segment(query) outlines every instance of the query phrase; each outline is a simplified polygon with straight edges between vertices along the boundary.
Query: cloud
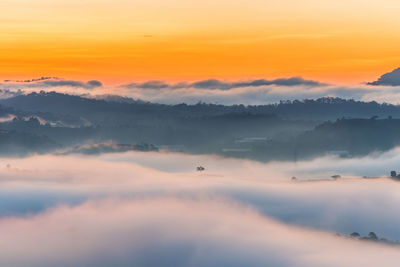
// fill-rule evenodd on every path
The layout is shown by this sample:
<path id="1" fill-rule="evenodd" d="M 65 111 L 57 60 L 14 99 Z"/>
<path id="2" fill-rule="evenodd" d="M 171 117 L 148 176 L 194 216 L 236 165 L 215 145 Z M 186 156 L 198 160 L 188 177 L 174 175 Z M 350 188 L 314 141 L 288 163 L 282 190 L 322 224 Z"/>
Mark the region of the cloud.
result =
<path id="1" fill-rule="evenodd" d="M 282 224 L 240 205 L 221 200 L 200 199 L 196 200 L 182 200 L 170 198 L 156 198 L 128 201 L 110 200 L 86 203 L 76 207 L 61 207 L 33 217 L 3 219 L 0 223 L 1 244 L 0 263 L 4 266 L 163 266 L 301 266 L 397 266 L 399 249 L 343 239 L 324 233 L 302 229 Z"/>
<path id="2" fill-rule="evenodd" d="M 265 79 L 250 81 L 252 82 L 241 82 L 233 83 L 232 86 L 235 87 L 253 87 L 274 85 L 279 86 L 298 86 L 300 85 L 313 87 L 316 86 L 325 86 L 326 84 L 311 80 L 306 80 L 300 77 L 293 77 L 291 78 L 281 78 L 273 80 L 263 80 Z"/>
<path id="3" fill-rule="evenodd" d="M 225 159 L 213 156 L 193 156 L 167 153 L 135 153 L 109 154 L 96 157 L 72 156 L 39 156 L 22 159 L 3 159 L 9 165 L 1 168 L 0 191 L 4 201 L 0 201 L 0 216 L 13 214 L 13 205 L 17 214 L 27 210 L 24 206 L 29 207 L 33 205 L 32 213 L 60 203 L 76 203 L 84 200 L 108 197 L 146 197 L 164 196 L 175 197 L 188 196 L 192 198 L 204 195 L 217 196 L 236 200 L 251 206 L 268 216 L 287 222 L 334 232 L 347 233 L 354 231 L 374 231 L 388 238 L 400 239 L 400 230 L 396 227 L 400 222 L 400 216 L 395 215 L 389 209 L 381 209 L 382 206 L 390 207 L 400 205 L 400 198 L 396 197 L 400 184 L 389 179 L 366 180 L 359 177 L 387 175 L 400 161 L 400 150 L 396 150 L 383 154 L 357 159 L 340 159 L 327 157 L 295 164 L 287 163 L 273 163 L 265 164 L 245 160 Z M 347 178 L 358 177 L 358 179 L 345 179 L 333 182 L 328 180 L 334 174 L 339 174 Z M 200 174 L 195 171 L 197 165 L 206 166 L 206 172 Z M 294 183 L 289 180 L 293 175 L 304 182 Z M 326 179 L 326 182 L 306 182 L 310 179 Z M 332 218 L 329 214 L 336 214 Z"/>
<path id="4" fill-rule="evenodd" d="M 352 159 L 329 157 L 295 163 L 280 162 L 264 163 L 205 155 L 198 156 L 163 152 L 157 153 L 128 152 L 93 156 L 74 155 L 62 156 L 47 155 L 22 158 L 2 158 L 0 168 L 0 261 L 1 266 L 213 266 L 346 266 L 397 266 L 399 248 L 351 240 L 343 237 L 334 237 L 335 233 L 347 234 L 356 231 L 365 236 L 371 231 L 391 240 L 400 240 L 400 214 L 393 212 L 400 204 L 400 182 L 388 179 L 364 179 L 360 176 L 381 176 L 396 168 L 400 158 L 400 148 L 385 153 Z M 194 170 L 200 164 L 207 169 L 200 174 Z M 329 179 L 335 173 L 345 177 L 336 181 Z M 292 182 L 291 176 L 297 176 L 300 181 Z"/>
<path id="5" fill-rule="evenodd" d="M 400 86 L 400 68 L 398 68 L 388 73 L 384 74 L 377 80 L 373 82 L 368 83 L 368 85 L 372 85 L 374 86 L 378 85 L 391 86 Z"/>
<path id="6" fill-rule="evenodd" d="M 12 90 L 18 88 L 28 89 L 31 88 L 49 88 L 66 87 L 70 87 L 81 88 L 87 90 L 89 90 L 104 86 L 100 81 L 95 80 L 91 80 L 87 82 L 72 80 L 64 80 L 54 77 L 40 77 L 42 78 L 27 80 L 18 80 L 14 81 L 10 80 L 5 80 L 5 84 L 0 84 L 4 89 L 2 90 Z"/>
<path id="7" fill-rule="evenodd" d="M 73 93 L 95 98 L 99 95 L 112 93 L 128 102 L 132 102 L 136 99 L 148 102 L 167 104 L 178 104 L 182 103 L 195 104 L 199 102 L 229 105 L 235 104 L 258 105 L 276 103 L 282 100 L 292 100 L 315 99 L 323 97 L 336 97 L 361 101 L 374 101 L 382 103 L 400 104 L 400 88 L 377 84 L 373 86 L 364 84 L 356 85 L 334 85 L 312 80 L 307 80 L 300 77 L 293 77 L 270 80 L 263 79 L 246 81 L 224 81 L 211 79 L 190 83 L 191 82 L 168 83 L 156 80 L 119 86 L 104 86 L 100 81 L 94 80 L 86 82 L 71 80 L 49 80 L 32 79 L 33 82 L 24 83 L 10 82 L 0 84 L 0 97 L 8 97 L 37 90 L 54 91 L 65 93 L 71 93 L 73 87 Z"/>
<path id="8" fill-rule="evenodd" d="M 25 83 L 29 83 L 41 81 L 45 80 L 60 79 L 57 77 L 39 77 L 41 78 L 36 78 L 24 80 L 4 80 L 4 82 L 8 82 Z"/>
<path id="9" fill-rule="evenodd" d="M 323 97 L 335 97 L 365 101 L 375 101 L 396 104 L 400 104 L 400 90 L 383 86 L 376 86 L 372 87 L 364 84 L 356 85 L 334 85 L 312 80 L 307 80 L 300 77 L 293 77 L 291 78 L 283 78 L 272 80 L 261 79 L 257 80 L 231 82 L 212 79 L 205 80 L 192 83 L 186 82 L 171 84 L 156 80 L 143 83 L 134 83 L 122 86 L 113 91 L 125 96 L 146 101 L 167 104 L 177 104 L 181 103 L 194 104 L 199 102 L 210 103 L 215 103 L 227 105 L 237 104 L 252 105 L 258 105 L 276 103 L 282 100 L 292 100 L 315 99 Z"/>
<path id="10" fill-rule="evenodd" d="M 96 80 L 92 80 L 87 82 L 76 81 L 72 80 L 58 80 L 56 81 L 45 81 L 36 83 L 31 85 L 31 87 L 78 87 L 86 89 L 92 89 L 103 86 L 101 82 Z"/>
<path id="11" fill-rule="evenodd" d="M 132 83 L 125 86 L 128 88 L 132 88 L 149 89 L 158 89 L 169 88 L 170 86 L 170 85 L 161 81 L 146 81 L 148 82 L 140 83 Z"/>
<path id="12" fill-rule="evenodd" d="M 95 80 L 92 80 L 87 82 L 87 86 L 89 86 L 91 88 L 100 87 L 104 85 L 99 81 Z"/>
<path id="13" fill-rule="evenodd" d="M 20 95 L 22 95 L 24 92 L 20 89 L 15 90 L 5 89 L 0 89 L 0 98 L 7 98 L 14 97 Z M 1 87 L 1 83 L 0 85 Z"/>
<path id="14" fill-rule="evenodd" d="M 290 78 L 281 78 L 273 80 L 268 80 L 262 79 L 249 81 L 233 82 L 229 82 L 212 79 L 204 80 L 192 83 L 184 82 L 179 83 L 175 84 L 168 84 L 162 81 L 150 81 L 142 83 L 132 83 L 124 86 L 127 88 L 152 89 L 163 89 L 167 88 L 172 89 L 193 88 L 209 90 L 228 90 L 236 88 L 249 87 L 255 87 L 275 85 L 278 86 L 298 86 L 300 85 L 312 87 L 318 86 L 322 86 L 327 85 L 316 81 L 310 80 L 306 80 L 300 77 L 294 77 Z"/>
<path id="15" fill-rule="evenodd" d="M 184 82 L 171 84 L 156 80 L 143 83 L 134 83 L 122 86 L 102 86 L 101 82 L 95 80 L 87 82 L 68 80 L 50 80 L 28 83 L 6 83 L 0 84 L 0 90 L 4 91 L 3 98 L 39 90 L 50 91 L 56 91 L 62 93 L 73 93 L 101 99 L 100 95 L 109 95 L 111 91 L 116 97 L 125 102 L 135 102 L 135 99 L 150 102 L 166 104 L 178 104 L 182 103 L 195 104 L 199 102 L 229 105 L 235 104 L 252 105 L 260 105 L 274 103 L 284 100 L 292 100 L 315 99 L 323 97 L 335 97 L 365 101 L 372 101 L 400 104 L 400 87 L 360 85 L 330 85 L 315 81 L 306 80 L 301 78 L 290 78 L 286 79 L 241 81 L 237 82 L 230 82 L 210 79 L 192 83 Z"/>
<path id="16" fill-rule="evenodd" d="M 166 87 L 166 84 L 161 84 L 157 87 L 155 86 L 150 89 L 146 84 L 146 88 L 135 87 L 135 90 L 124 88 L 120 88 L 115 91 L 122 95 L 145 101 L 168 104 L 177 104 L 181 103 L 194 104 L 199 102 L 210 103 L 216 103 L 228 105 L 236 104 L 253 105 L 276 103 L 282 100 L 292 100 L 315 99 L 329 96 L 329 97 L 352 98 L 356 100 L 370 99 L 371 95 L 379 95 L 379 99 L 389 99 L 389 103 L 395 102 L 400 99 L 400 92 L 390 92 L 387 90 L 381 90 L 381 88 L 372 88 L 369 86 L 357 86 L 353 87 L 328 85 L 320 86 L 295 85 L 295 82 L 286 80 L 278 84 L 267 85 L 267 83 L 254 81 L 250 83 L 243 83 L 231 85 L 214 80 L 209 80 L 185 86 L 181 85 L 172 87 Z M 398 96 L 392 97 L 396 94 Z"/>

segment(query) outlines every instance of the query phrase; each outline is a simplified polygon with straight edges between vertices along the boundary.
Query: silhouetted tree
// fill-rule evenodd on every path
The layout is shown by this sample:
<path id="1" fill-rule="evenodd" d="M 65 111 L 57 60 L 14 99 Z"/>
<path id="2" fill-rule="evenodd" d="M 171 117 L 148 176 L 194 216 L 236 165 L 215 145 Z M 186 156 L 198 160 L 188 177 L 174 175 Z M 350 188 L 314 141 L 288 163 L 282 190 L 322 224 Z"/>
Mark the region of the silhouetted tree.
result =
<path id="1" fill-rule="evenodd" d="M 360 234 L 356 232 L 354 232 L 349 236 L 356 238 L 360 237 Z"/>
<path id="2" fill-rule="evenodd" d="M 368 235 L 368 237 L 372 240 L 377 240 L 378 239 L 377 235 L 373 232 L 370 232 Z"/>

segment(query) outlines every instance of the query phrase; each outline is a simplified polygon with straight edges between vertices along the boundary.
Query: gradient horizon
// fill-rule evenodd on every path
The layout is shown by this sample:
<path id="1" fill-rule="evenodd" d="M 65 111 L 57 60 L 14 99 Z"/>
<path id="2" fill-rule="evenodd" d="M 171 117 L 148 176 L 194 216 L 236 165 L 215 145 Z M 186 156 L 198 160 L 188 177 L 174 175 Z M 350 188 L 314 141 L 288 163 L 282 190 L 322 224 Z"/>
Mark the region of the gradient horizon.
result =
<path id="1" fill-rule="evenodd" d="M 397 17 L 397 12 L 400 8 L 400 2 L 392 0 L 343 0 L 331 1 L 305 0 L 301 1 L 291 0 L 205 1 L 199 2 L 176 0 L 113 0 L 61 1 L 38 0 L 4 0 L 0 5 L 2 12 L 0 19 L 0 79 L 26 79 L 43 76 L 56 76 L 75 79 L 100 79 L 107 84 L 114 84 L 136 80 L 162 80 L 169 81 L 196 80 L 212 78 L 232 80 L 297 76 L 333 83 L 358 83 L 373 80 L 379 75 L 397 67 L 400 55 L 397 45 L 400 40 L 400 21 Z"/>

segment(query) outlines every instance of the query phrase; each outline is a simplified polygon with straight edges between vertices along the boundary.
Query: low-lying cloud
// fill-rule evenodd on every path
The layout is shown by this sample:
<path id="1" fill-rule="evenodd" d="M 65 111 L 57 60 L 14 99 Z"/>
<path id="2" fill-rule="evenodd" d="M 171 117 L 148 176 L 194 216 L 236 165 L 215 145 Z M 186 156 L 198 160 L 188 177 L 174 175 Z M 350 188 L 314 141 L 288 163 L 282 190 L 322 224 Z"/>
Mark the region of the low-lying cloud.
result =
<path id="1" fill-rule="evenodd" d="M 43 81 L 35 83 L 30 85 L 30 87 L 77 87 L 87 89 L 92 89 L 103 86 L 101 82 L 96 80 L 92 80 L 87 82 L 78 81 L 70 80 L 45 80 L 47 81 Z"/>
<path id="2" fill-rule="evenodd" d="M 274 162 L 266 164 L 252 161 L 204 155 L 200 156 L 160 152 L 132 152 L 89 156 L 77 155 L 59 156 L 47 155 L 22 158 L 0 158 L 0 245 L 0 265 L 9 266 L 239 266 L 397 266 L 399 247 L 359 241 L 343 237 L 336 237 L 334 233 L 349 234 L 356 231 L 365 236 L 371 231 L 390 240 L 400 240 L 400 215 L 394 211 L 400 204 L 400 182 L 386 178 L 368 179 L 362 176 L 387 176 L 392 169 L 396 170 L 400 157 L 400 150 L 396 149 L 385 153 L 356 159 L 343 159 L 328 157 L 297 163 Z M 335 181 L 329 177 L 339 173 L 343 178 Z M 195 171 L 198 165 L 206 167 L 204 172 Z M 292 181 L 291 176 L 296 176 L 298 181 Z"/>
<path id="3" fill-rule="evenodd" d="M 49 80 L 55 79 L 56 80 L 60 78 L 56 77 L 53 77 L 48 76 L 44 77 L 36 78 L 21 80 L 4 80 L 4 82 L 22 83 L 31 83 L 40 81 Z"/>
<path id="4" fill-rule="evenodd" d="M 5 219 L 0 222 L 1 246 L 0 263 L 5 266 L 169 266 L 173 267 L 186 266 L 354 266 L 397 266 L 399 248 L 383 247 L 357 241 L 343 239 L 326 234 L 285 225 L 260 215 L 248 208 L 221 200 L 202 199 L 197 201 L 160 198 L 130 201 L 112 200 L 86 203 L 76 207 L 62 207 L 28 219 Z"/>
<path id="5" fill-rule="evenodd" d="M 400 86 L 391 86 L 366 84 L 354 85 L 334 85 L 295 77 L 270 80 L 231 81 L 209 80 L 194 82 L 180 82 L 172 84 L 157 80 L 118 86 L 103 85 L 100 81 L 95 80 L 86 82 L 71 80 L 44 80 L 25 83 L 11 82 L 0 84 L 0 98 L 8 97 L 40 90 L 82 95 L 89 97 L 100 98 L 103 94 L 108 99 L 123 99 L 124 102 L 136 100 L 167 104 L 178 104 L 182 103 L 195 104 L 200 102 L 207 103 L 215 103 L 227 105 L 237 104 L 250 105 L 258 105 L 276 103 L 282 100 L 294 100 L 315 99 L 323 97 L 336 97 L 361 101 L 374 101 L 382 103 L 400 104 Z"/>
<path id="6" fill-rule="evenodd" d="M 8 98 L 13 97 L 24 94 L 24 92 L 20 89 L 15 90 L 5 89 L 0 89 L 0 99 L 4 98 Z"/>
<path id="7" fill-rule="evenodd" d="M 337 97 L 349 99 L 372 101 L 374 96 L 378 102 L 400 103 L 400 91 L 395 88 L 391 90 L 383 90 L 379 88 L 363 85 L 351 87 L 328 85 L 320 86 L 294 85 L 264 85 L 256 86 L 230 87 L 223 89 L 205 89 L 205 84 L 201 84 L 201 88 L 192 86 L 190 87 L 179 87 L 172 88 L 165 84 L 157 82 L 153 82 L 151 86 L 147 83 L 135 88 L 135 90 L 124 88 L 119 88 L 114 91 L 121 95 L 152 102 L 168 104 L 177 104 L 181 103 L 194 104 L 199 102 L 210 103 L 216 103 L 228 105 L 236 104 L 253 105 L 276 103 L 282 100 L 292 100 L 315 99 L 323 97 Z M 216 88 L 220 86 L 209 84 L 210 88 Z"/>
<path id="8" fill-rule="evenodd" d="M 86 82 L 82 81 L 74 80 L 66 80 L 55 77 L 41 77 L 41 78 L 25 80 L 5 80 L 4 83 L 0 84 L 1 91 L 12 93 L 26 91 L 30 91 L 33 89 L 47 89 L 51 88 L 51 90 L 57 90 L 60 88 L 71 88 L 89 90 L 95 89 L 103 86 L 102 82 L 95 80 L 91 80 Z"/>
<path id="9" fill-rule="evenodd" d="M 400 69 L 397 69 L 392 72 L 384 75 L 376 81 L 371 83 L 355 85 L 340 85 L 328 84 L 323 82 L 305 79 L 301 77 L 251 80 L 247 81 L 224 81 L 213 79 L 194 82 L 180 82 L 172 84 L 157 80 L 140 83 L 133 83 L 119 87 L 114 91 L 122 95 L 146 101 L 170 104 L 186 103 L 191 104 L 200 102 L 226 104 L 244 104 L 252 105 L 274 103 L 284 100 L 293 100 L 314 99 L 324 97 L 335 97 L 365 101 L 376 101 L 382 103 L 400 104 L 400 98 L 400 76 Z M 386 86 L 391 84 L 391 88 Z"/>
<path id="10" fill-rule="evenodd" d="M 322 82 L 304 79 L 300 77 L 294 77 L 292 78 L 282 78 L 271 80 L 262 79 L 258 80 L 242 81 L 223 81 L 211 79 L 191 83 L 187 82 L 181 82 L 173 84 L 155 80 L 142 83 L 133 83 L 116 88 L 111 90 L 117 94 L 142 100 L 152 102 L 168 104 L 177 104 L 181 103 L 194 104 L 200 102 L 230 105 L 234 104 L 257 105 L 276 103 L 282 100 L 292 100 L 315 99 L 323 97 L 337 97 L 347 99 L 352 99 L 362 101 L 376 101 L 380 103 L 384 102 L 394 104 L 400 104 L 400 91 L 399 87 L 389 87 L 379 84 L 341 85 L 326 84 Z"/>
<path id="11" fill-rule="evenodd" d="M 132 83 L 124 86 L 128 88 L 149 89 L 173 89 L 192 88 L 210 90 L 228 90 L 236 88 L 269 86 L 273 85 L 278 86 L 307 86 L 311 87 L 320 86 L 325 86 L 326 84 L 311 80 L 306 80 L 300 77 L 292 77 L 290 78 L 282 78 L 271 80 L 261 79 L 248 81 L 230 82 L 213 79 L 204 80 L 191 83 L 187 82 L 182 82 L 174 84 L 169 84 L 162 81 L 149 81 L 142 83 Z"/>
<path id="12" fill-rule="evenodd" d="M 368 83 L 369 85 L 378 86 L 376 85 L 393 86 L 400 86 L 400 68 L 398 68 L 388 73 L 384 74 L 380 77 L 376 81 Z"/>

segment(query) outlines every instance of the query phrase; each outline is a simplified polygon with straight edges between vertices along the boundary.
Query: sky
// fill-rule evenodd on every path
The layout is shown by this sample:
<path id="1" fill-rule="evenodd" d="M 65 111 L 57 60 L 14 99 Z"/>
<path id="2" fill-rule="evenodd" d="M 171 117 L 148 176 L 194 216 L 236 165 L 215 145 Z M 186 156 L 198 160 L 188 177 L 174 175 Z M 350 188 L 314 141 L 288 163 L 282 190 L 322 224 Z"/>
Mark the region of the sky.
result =
<path id="1" fill-rule="evenodd" d="M 24 157 L 0 157 L 0 266 L 190 266 L 381 266 L 399 266 L 399 246 L 357 240 L 348 237 L 353 231 L 365 236 L 370 232 L 392 241 L 400 241 L 400 215 L 397 211 L 400 204 L 400 182 L 386 177 L 400 162 L 400 147 L 383 153 L 376 152 L 362 158 L 341 158 L 326 156 L 307 161 L 266 163 L 207 155 L 187 155 L 165 151 L 113 153 L 86 156 L 75 154 L 28 155 Z M 400 104 L 400 19 L 400 0 L 135 0 L 0 0 L 0 98 L 43 90 L 60 92 L 101 98 L 111 94 L 160 103 L 173 104 L 185 103 L 256 104 L 274 103 L 287 99 L 317 98 L 327 96 Z M 196 166 L 206 166 L 205 172 L 196 172 Z M 14 119 L 11 115 L 1 119 L 7 121 Z M 330 179 L 338 173 L 343 179 Z M 363 175 L 380 179 L 363 179 Z"/>
<path id="2" fill-rule="evenodd" d="M 28 79 L 46 76 L 54 76 L 70 79 L 88 80 L 97 79 L 108 85 L 137 81 L 160 80 L 171 82 L 200 80 L 214 78 L 224 80 L 238 80 L 300 76 L 309 79 L 338 84 L 367 82 L 397 67 L 400 56 L 398 45 L 400 38 L 400 22 L 398 18 L 400 2 L 395 0 L 340 0 L 332 1 L 310 0 L 211 0 L 195 1 L 173 0 L 57 0 L 3 0 L 0 4 L 0 79 Z"/>

